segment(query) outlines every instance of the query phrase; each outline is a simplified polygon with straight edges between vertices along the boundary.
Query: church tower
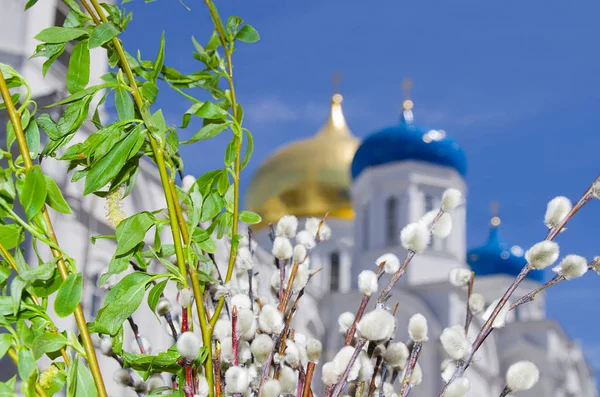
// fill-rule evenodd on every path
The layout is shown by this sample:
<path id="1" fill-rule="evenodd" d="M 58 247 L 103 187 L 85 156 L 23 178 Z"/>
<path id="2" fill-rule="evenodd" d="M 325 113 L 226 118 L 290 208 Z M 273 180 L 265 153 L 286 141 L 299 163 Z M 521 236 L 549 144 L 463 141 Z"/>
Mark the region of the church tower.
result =
<path id="1" fill-rule="evenodd" d="M 439 208 L 443 192 L 449 188 L 459 189 L 466 197 L 466 185 L 464 179 L 466 171 L 466 159 L 462 148 L 442 130 L 420 127 L 413 120 L 413 104 L 407 93 L 399 123 L 376 132 L 366 137 L 358 149 L 351 165 L 353 205 L 356 213 L 355 240 L 355 265 L 353 269 L 353 280 L 360 271 L 373 268 L 375 260 L 384 253 L 392 252 L 402 259 L 407 252 L 400 246 L 399 235 L 401 230 L 406 224 L 418 221 L 426 212 Z M 465 211 L 464 205 L 453 212 L 453 228 L 451 234 L 445 239 L 434 238 L 426 252 L 414 258 L 402 282 L 418 284 L 446 281 L 450 270 L 465 263 L 466 242 Z M 407 92 L 411 83 L 406 83 L 405 88 Z"/>
<path id="2" fill-rule="evenodd" d="M 322 218 L 327 213 L 327 224 L 332 228 L 332 238 L 318 245 L 311 254 L 311 269 L 323 268 L 320 274 L 308 288 L 313 296 L 319 297 L 328 292 L 348 292 L 352 284 L 350 269 L 353 251 L 353 224 L 354 214 L 350 197 L 350 165 L 359 143 L 348 127 L 342 109 L 343 98 L 338 92 L 332 96 L 328 120 L 313 137 L 294 142 L 280 149 L 263 162 L 254 175 L 246 194 L 245 207 L 261 215 L 263 222 L 253 228 L 255 237 L 260 246 L 267 248 L 271 246 L 269 238 L 269 225 L 275 225 L 281 216 L 288 214 L 297 216 L 299 220 L 299 229 L 304 227 L 305 219 L 312 217 Z"/>

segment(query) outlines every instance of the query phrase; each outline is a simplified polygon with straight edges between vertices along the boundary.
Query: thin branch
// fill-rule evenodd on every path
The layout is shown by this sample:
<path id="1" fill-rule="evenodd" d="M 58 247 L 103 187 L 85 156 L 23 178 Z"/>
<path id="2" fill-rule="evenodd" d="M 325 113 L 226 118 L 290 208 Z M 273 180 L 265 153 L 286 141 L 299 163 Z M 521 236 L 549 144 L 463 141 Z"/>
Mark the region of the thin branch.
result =
<path id="1" fill-rule="evenodd" d="M 337 383 L 330 397 L 339 397 L 345 387 L 347 378 L 354 364 L 357 359 L 360 352 L 367 341 L 365 338 L 361 338 L 357 343 L 353 354 L 347 366 L 340 379 Z"/>
<path id="2" fill-rule="evenodd" d="M 405 397 L 409 394 L 411 385 L 410 382 L 411 382 L 414 369 L 416 367 L 417 363 L 422 347 L 422 343 L 415 342 L 413 346 L 409 360 L 404 377 L 402 381 L 401 388 L 399 395 L 401 397 Z"/>
<path id="3" fill-rule="evenodd" d="M 473 292 L 474 282 L 475 273 L 471 271 L 471 276 L 468 283 L 468 288 L 466 304 L 466 315 L 464 331 L 465 329 L 465 335 L 468 335 L 469 328 L 473 317 L 473 313 L 471 311 L 469 303 Z"/>

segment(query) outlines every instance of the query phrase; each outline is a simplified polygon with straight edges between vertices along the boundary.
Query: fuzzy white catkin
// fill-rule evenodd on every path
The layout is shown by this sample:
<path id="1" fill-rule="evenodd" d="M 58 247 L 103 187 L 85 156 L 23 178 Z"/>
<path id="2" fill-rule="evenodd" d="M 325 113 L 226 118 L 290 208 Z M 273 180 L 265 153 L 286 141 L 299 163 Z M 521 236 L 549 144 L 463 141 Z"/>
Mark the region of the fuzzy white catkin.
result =
<path id="1" fill-rule="evenodd" d="M 543 269 L 553 264 L 559 258 L 559 246 L 556 242 L 544 240 L 533 245 L 530 249 L 526 251 L 525 256 L 529 267 L 533 269 Z"/>
<path id="2" fill-rule="evenodd" d="M 570 200 L 563 196 L 559 196 L 554 198 L 548 202 L 544 220 L 545 225 L 550 229 L 558 226 L 561 222 L 567 215 L 572 208 L 572 204 Z"/>
<path id="3" fill-rule="evenodd" d="M 223 318 L 219 318 L 215 324 L 212 337 L 217 340 L 221 341 L 227 338 L 231 337 L 232 325 L 229 320 Z"/>
<path id="4" fill-rule="evenodd" d="M 519 361 L 509 367 L 506 376 L 507 387 L 512 391 L 515 392 L 523 391 L 531 389 L 539 381 L 539 371 L 536 365 L 529 361 Z"/>
<path id="5" fill-rule="evenodd" d="M 426 318 L 421 314 L 419 313 L 412 316 L 409 321 L 408 328 L 409 335 L 412 340 L 416 342 L 423 342 L 428 340 L 428 327 Z"/>
<path id="6" fill-rule="evenodd" d="M 395 327 L 395 319 L 393 315 L 384 309 L 376 309 L 364 315 L 358 323 L 357 328 L 361 335 L 370 341 L 383 341 L 391 338 L 393 335 Z"/>
<path id="7" fill-rule="evenodd" d="M 193 296 L 192 291 L 188 288 L 183 288 L 178 292 L 177 299 L 179 305 L 183 308 L 187 308 L 191 303 L 192 298 Z"/>
<path id="8" fill-rule="evenodd" d="M 253 269 L 255 265 L 252 253 L 248 247 L 239 247 L 237 253 L 235 265 L 237 271 L 247 271 Z"/>
<path id="9" fill-rule="evenodd" d="M 298 348 L 296 344 L 291 341 L 286 341 L 286 347 L 285 352 L 284 361 L 293 368 L 297 368 L 300 363 L 300 353 Z"/>
<path id="10" fill-rule="evenodd" d="M 444 329 L 440 337 L 442 345 L 447 354 L 455 360 L 460 360 L 466 358 L 470 350 L 470 344 L 465 334 L 464 329 L 460 326 L 452 326 Z"/>
<path id="11" fill-rule="evenodd" d="M 315 247 L 316 245 L 315 238 L 306 230 L 301 230 L 296 236 L 296 243 L 304 245 L 309 250 Z"/>
<path id="12" fill-rule="evenodd" d="M 494 320 L 492 324 L 492 328 L 500 328 L 504 327 L 506 320 L 508 314 L 510 309 L 510 305 L 508 301 L 500 311 L 497 316 Z M 498 304 L 500 300 L 498 298 L 490 305 L 482 316 L 483 320 L 487 321 Z"/>
<path id="13" fill-rule="evenodd" d="M 393 274 L 397 272 L 400 268 L 400 262 L 399 258 L 395 255 L 391 253 L 387 253 L 376 259 L 376 264 L 379 268 L 382 262 L 385 262 L 384 267 L 384 272 L 387 274 Z"/>
<path id="14" fill-rule="evenodd" d="M 445 238 L 449 236 L 451 232 L 452 228 L 452 216 L 448 213 L 443 213 L 438 220 L 432 230 L 432 234 L 439 238 Z"/>
<path id="15" fill-rule="evenodd" d="M 449 276 L 449 281 L 453 286 L 458 287 L 462 287 L 467 286 L 471 278 L 472 273 L 469 269 L 461 268 L 455 268 L 450 271 Z"/>
<path id="16" fill-rule="evenodd" d="M 385 349 L 383 356 L 384 362 L 390 366 L 400 368 L 404 368 L 407 362 L 409 355 L 409 351 L 407 347 L 404 343 L 400 342 L 392 343 Z"/>
<path id="17" fill-rule="evenodd" d="M 318 238 L 323 241 L 327 240 L 331 236 L 331 231 L 329 227 L 326 223 L 321 224 L 321 219 L 313 217 L 307 219 L 305 225 L 305 229 L 316 239 L 318 230 L 319 234 Z M 319 228 L 320 225 L 320 230 Z"/>
<path id="18" fill-rule="evenodd" d="M 337 383 L 339 377 L 335 371 L 335 368 L 333 362 L 328 362 L 323 365 L 322 370 L 322 380 L 324 384 L 328 386 Z"/>
<path id="19" fill-rule="evenodd" d="M 148 391 L 152 392 L 155 389 L 165 386 L 165 383 L 160 373 L 153 373 L 148 379 L 146 383 L 147 383 L 147 387 Z"/>
<path id="20" fill-rule="evenodd" d="M 371 379 L 374 372 L 374 364 L 365 351 L 364 350 L 359 353 L 358 359 L 360 362 L 359 381 L 367 381 Z"/>
<path id="21" fill-rule="evenodd" d="M 279 380 L 281 388 L 281 394 L 291 394 L 295 393 L 296 389 L 297 381 L 297 375 L 296 371 L 291 368 L 287 366 L 282 366 L 280 370 L 280 375 Z"/>
<path id="22" fill-rule="evenodd" d="M 145 352 L 145 354 L 150 354 L 152 351 L 152 347 L 151 343 L 145 336 L 141 336 L 140 339 Z M 140 346 L 136 340 L 133 340 L 130 345 L 131 349 L 134 354 L 141 354 Z"/>
<path id="23" fill-rule="evenodd" d="M 218 300 L 218 299 L 229 296 L 231 295 L 231 291 L 227 288 L 219 284 L 217 284 L 214 289 L 214 291 L 212 294 L 214 299 Z"/>
<path id="24" fill-rule="evenodd" d="M 297 293 L 304 288 L 307 284 L 310 276 L 310 272 L 306 264 L 301 264 L 303 265 L 299 265 L 297 270 L 296 275 L 292 284 L 292 292 Z"/>
<path id="25" fill-rule="evenodd" d="M 316 362 L 319 360 L 322 350 L 322 345 L 320 341 L 312 338 L 307 341 L 306 345 L 306 349 L 308 360 L 312 362 Z"/>
<path id="26" fill-rule="evenodd" d="M 269 355 L 272 351 L 274 347 L 274 343 L 269 335 L 263 334 L 258 334 L 252 342 L 251 347 L 252 354 L 254 355 L 256 361 L 261 364 L 265 362 Z"/>
<path id="27" fill-rule="evenodd" d="M 194 360 L 198 356 L 200 347 L 201 347 L 201 342 L 198 336 L 191 332 L 183 332 L 179 337 L 177 341 L 177 349 L 180 354 L 184 357 L 190 360 Z"/>
<path id="28" fill-rule="evenodd" d="M 170 301 L 166 298 L 165 297 L 161 297 L 158 302 L 156 307 L 156 311 L 159 316 L 163 316 L 170 312 L 172 308 Z"/>
<path id="29" fill-rule="evenodd" d="M 458 207 L 463 202 L 463 198 L 462 194 L 459 190 L 452 188 L 445 190 L 442 196 L 441 205 L 441 209 L 445 212 L 451 211 Z"/>
<path id="30" fill-rule="evenodd" d="M 430 233 L 426 226 L 422 224 L 418 223 L 412 223 L 405 226 L 402 230 L 400 236 L 401 243 L 404 248 L 408 250 L 412 251 L 418 254 L 423 252 L 426 248 L 429 243 L 431 238 Z"/>
<path id="31" fill-rule="evenodd" d="M 194 397 L 198 396 L 199 397 L 207 397 L 209 394 L 209 386 L 208 382 L 204 376 L 200 375 L 198 377 L 198 385 L 197 394 L 194 395 Z"/>
<path id="32" fill-rule="evenodd" d="M 298 220 L 295 216 L 291 215 L 285 215 L 279 220 L 275 229 L 275 235 L 278 236 L 291 238 L 295 236 L 297 230 L 298 224 Z"/>
<path id="33" fill-rule="evenodd" d="M 446 390 L 443 395 L 445 397 L 465 397 L 469 391 L 470 385 L 469 380 L 465 377 L 461 377 L 449 384 Z"/>
<path id="34" fill-rule="evenodd" d="M 340 376 L 344 373 L 350 362 L 355 351 L 355 348 L 351 346 L 345 346 L 336 354 L 333 360 L 334 370 L 337 375 Z M 360 368 L 360 362 L 357 358 L 354 362 L 350 370 L 348 375 L 347 380 L 351 382 L 357 379 L 359 374 Z"/>
<path id="35" fill-rule="evenodd" d="M 242 308 L 238 310 L 237 317 L 237 322 L 236 326 L 237 330 L 240 335 L 246 333 L 252 329 L 255 322 L 254 314 L 251 309 L 247 309 Z"/>
<path id="36" fill-rule="evenodd" d="M 445 359 L 441 364 L 441 374 L 442 378 L 446 383 L 450 381 L 453 376 L 456 369 L 456 364 L 453 360 L 449 359 Z"/>
<path id="37" fill-rule="evenodd" d="M 474 316 L 482 313 L 485 309 L 485 299 L 483 295 L 477 293 L 473 293 L 469 299 L 469 308 Z"/>
<path id="38" fill-rule="evenodd" d="M 378 288 L 378 279 L 376 274 L 372 271 L 368 270 L 363 270 L 358 276 L 358 286 L 359 290 L 363 295 L 370 296 L 374 293 L 376 293 Z"/>
<path id="39" fill-rule="evenodd" d="M 132 380 L 130 370 L 125 368 L 121 368 L 116 371 L 115 372 L 113 376 L 113 380 L 118 384 L 122 386 L 128 386 L 132 384 Z"/>
<path id="40" fill-rule="evenodd" d="M 185 175 L 187 176 L 184 176 L 181 182 L 181 187 L 184 192 L 188 193 L 191 188 L 195 183 L 196 182 L 196 178 L 194 176 L 190 175 Z"/>
<path id="41" fill-rule="evenodd" d="M 231 394 L 245 393 L 249 385 L 249 380 L 247 370 L 244 368 L 233 366 L 226 371 L 225 376 L 225 383 L 226 391 Z"/>
<path id="42" fill-rule="evenodd" d="M 293 259 L 294 263 L 302 264 L 303 263 L 308 259 L 308 252 L 307 248 L 303 245 L 301 244 L 297 244 L 294 248 L 293 255 Z"/>
<path id="43" fill-rule="evenodd" d="M 270 304 L 263 306 L 259 316 L 259 326 L 262 331 L 269 334 L 277 333 L 281 331 L 283 327 L 283 319 L 282 315 L 274 305 Z"/>
<path id="44" fill-rule="evenodd" d="M 339 331 L 342 333 L 346 333 L 349 330 L 353 323 L 355 319 L 355 317 L 354 313 L 350 312 L 344 312 L 339 315 L 338 320 Z"/>
<path id="45" fill-rule="evenodd" d="M 293 249 L 292 245 L 290 241 L 287 237 L 276 237 L 274 241 L 273 240 L 272 253 L 273 255 L 280 260 L 286 260 L 292 257 L 293 253 Z"/>
<path id="46" fill-rule="evenodd" d="M 268 379 L 263 385 L 261 390 L 262 392 L 263 397 L 278 397 L 281 393 L 281 387 L 278 380 L 272 379 Z"/>
<path id="47" fill-rule="evenodd" d="M 588 266 L 586 258 L 576 255 L 567 255 L 560 263 L 557 267 L 553 268 L 553 271 L 563 276 L 568 280 L 577 278 L 582 276 L 588 271 Z"/>
<path id="48" fill-rule="evenodd" d="M 112 342 L 110 338 L 108 337 L 104 337 L 100 340 L 99 344 L 99 348 L 102 354 L 106 355 L 107 356 L 111 356 L 113 352 L 112 347 Z"/>
<path id="49" fill-rule="evenodd" d="M 250 309 L 252 305 L 251 304 L 250 298 L 245 294 L 236 294 L 231 297 L 231 302 L 230 300 L 231 307 L 236 307 L 239 309 Z"/>

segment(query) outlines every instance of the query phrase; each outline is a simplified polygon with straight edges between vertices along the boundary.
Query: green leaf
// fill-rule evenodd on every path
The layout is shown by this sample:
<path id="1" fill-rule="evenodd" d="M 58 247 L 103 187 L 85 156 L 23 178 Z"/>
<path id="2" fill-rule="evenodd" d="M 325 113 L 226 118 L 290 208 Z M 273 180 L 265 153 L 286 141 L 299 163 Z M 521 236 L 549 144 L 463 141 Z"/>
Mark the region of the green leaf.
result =
<path id="1" fill-rule="evenodd" d="M 153 313 L 156 311 L 156 307 L 162 293 L 167 285 L 168 281 L 168 279 L 160 282 L 155 285 L 150 291 L 148 295 L 148 304 Z"/>
<path id="2" fill-rule="evenodd" d="M 67 378 L 67 396 L 72 397 L 98 397 L 97 390 L 90 372 L 83 362 L 75 358 L 71 364 Z"/>
<path id="3" fill-rule="evenodd" d="M 164 53 L 165 45 L 164 34 L 164 30 L 161 35 L 160 44 L 159 50 L 156 58 L 154 62 L 152 76 L 152 80 L 155 80 L 159 74 L 162 69 L 164 62 Z"/>
<path id="4" fill-rule="evenodd" d="M 24 348 L 20 348 L 18 356 L 18 372 L 21 379 L 26 383 L 30 375 L 37 369 L 36 364 L 31 351 Z"/>
<path id="5" fill-rule="evenodd" d="M 74 312 L 80 302 L 82 291 L 83 281 L 81 273 L 75 273 L 69 275 L 63 282 L 58 291 L 54 305 L 55 312 L 59 317 L 63 318 Z"/>
<path id="6" fill-rule="evenodd" d="M 253 43 L 259 41 L 260 39 L 259 33 L 250 25 L 246 24 L 239 31 L 236 35 L 235 38 L 237 40 L 248 43 Z"/>
<path id="7" fill-rule="evenodd" d="M 5 249 L 9 250 L 14 248 L 24 240 L 24 233 L 22 227 L 18 225 L 14 224 L 2 225 L 0 223 L 0 242 Z"/>
<path id="8" fill-rule="evenodd" d="M 134 248 L 143 241 L 146 233 L 154 223 L 154 216 L 148 212 L 141 212 L 130 217 L 120 222 L 116 229 L 116 234 L 118 246 L 115 255 L 123 255 Z"/>
<path id="9" fill-rule="evenodd" d="M 129 316 L 131 316 L 139 306 L 144 297 L 146 286 L 150 279 L 149 275 L 142 273 L 132 273 L 135 274 L 144 274 L 146 277 L 146 281 L 132 283 L 128 278 L 131 274 L 120 281 L 113 290 L 117 289 L 117 293 L 113 294 L 111 299 L 107 296 L 104 306 L 100 309 L 96 318 L 92 326 L 94 332 L 115 335 Z M 128 288 L 119 287 L 120 283 L 127 284 Z"/>
<path id="10" fill-rule="evenodd" d="M 219 194 L 215 192 L 211 194 L 204 200 L 202 210 L 201 222 L 204 222 L 213 219 L 222 209 L 224 205 L 223 199 L 221 198 Z"/>
<path id="11" fill-rule="evenodd" d="M 124 139 L 119 142 L 102 158 L 91 166 L 85 181 L 84 195 L 97 191 L 108 183 L 112 178 L 116 176 L 127 160 L 137 153 L 144 141 L 144 131 L 140 128 L 136 128 L 127 135 Z"/>
<path id="12" fill-rule="evenodd" d="M 64 43 L 75 39 L 88 34 L 86 30 L 74 28 L 69 28 L 53 26 L 43 30 L 35 36 L 35 39 L 47 43 Z"/>
<path id="13" fill-rule="evenodd" d="M 1 335 L 0 333 L 0 358 L 4 357 L 8 350 L 11 346 L 12 342 L 12 337 L 10 334 L 6 333 L 2 333 Z M 0 393 L 0 397 L 3 395 L 1 394 Z"/>
<path id="14" fill-rule="evenodd" d="M 24 271 L 19 274 L 19 278 L 25 281 L 31 281 L 40 280 L 45 281 L 50 279 L 54 273 L 56 266 L 56 260 L 54 260 L 49 262 L 33 268 L 28 269 Z"/>
<path id="15" fill-rule="evenodd" d="M 30 155 L 32 158 L 36 158 L 39 151 L 40 145 L 40 134 L 38 126 L 35 120 L 32 120 L 27 127 L 25 134 L 27 144 L 29 149 Z"/>
<path id="16" fill-rule="evenodd" d="M 57 124 L 53 121 L 50 115 L 44 113 L 36 118 L 36 122 L 48 136 L 52 139 L 58 139 L 61 135 L 58 128 Z"/>
<path id="17" fill-rule="evenodd" d="M 34 339 L 32 350 L 33 350 L 33 355 L 36 360 L 40 358 L 44 354 L 48 352 L 54 352 L 60 349 L 67 344 L 67 338 L 62 335 L 57 333 L 45 332 Z"/>
<path id="18" fill-rule="evenodd" d="M 157 85 L 155 83 L 147 81 L 142 85 L 141 90 L 143 95 L 150 103 L 154 103 L 157 96 L 159 90 Z"/>
<path id="19" fill-rule="evenodd" d="M 187 141 L 182 142 L 182 144 L 191 144 L 201 140 L 212 138 L 220 133 L 224 130 L 228 128 L 229 124 L 228 121 L 224 123 L 211 123 L 204 126 L 199 130 Z"/>
<path id="20" fill-rule="evenodd" d="M 107 22 L 101 24 L 94 28 L 90 36 L 89 43 L 89 47 L 90 49 L 101 46 L 113 38 L 117 36 L 120 32 L 111 22 Z"/>
<path id="21" fill-rule="evenodd" d="M 134 104 L 132 99 L 127 90 L 119 86 L 115 91 L 115 106 L 120 120 L 124 121 L 134 119 L 135 117 Z"/>
<path id="22" fill-rule="evenodd" d="M 111 86 L 111 84 L 101 84 L 99 85 L 95 85 L 82 90 L 75 93 L 59 101 L 53 103 L 44 107 L 45 108 L 49 108 L 64 104 L 72 103 L 86 96 L 93 95 L 102 89 L 107 88 Z"/>
<path id="23" fill-rule="evenodd" d="M 244 129 L 247 138 L 246 147 L 246 151 L 242 162 L 240 166 L 242 170 L 244 169 L 250 160 L 254 149 L 254 143 L 253 138 L 250 132 L 246 129 Z"/>
<path id="24" fill-rule="evenodd" d="M 102 286 L 110 276 L 118 274 L 126 270 L 132 257 L 134 253 L 134 250 L 132 250 L 127 253 L 123 255 L 114 255 L 109 263 L 109 268 L 107 272 L 101 275 L 99 281 L 99 285 Z"/>
<path id="25" fill-rule="evenodd" d="M 211 102 L 207 101 L 194 113 L 198 116 L 202 117 L 206 119 L 224 119 L 227 117 L 228 113 L 224 110 Z"/>
<path id="26" fill-rule="evenodd" d="M 66 214 L 71 214 L 72 210 L 64 198 L 59 188 L 53 179 L 47 176 L 46 177 L 46 181 L 47 195 L 46 202 L 50 207 L 59 212 Z"/>
<path id="27" fill-rule="evenodd" d="M 262 218 L 257 214 L 253 212 L 245 210 L 242 210 L 239 215 L 239 219 L 243 222 L 250 225 L 256 224 L 261 222 Z"/>
<path id="28" fill-rule="evenodd" d="M 72 94 L 85 88 L 89 82 L 90 70 L 90 55 L 88 47 L 88 40 L 82 40 L 74 46 L 69 62 L 67 74 L 67 89 Z"/>
<path id="29" fill-rule="evenodd" d="M 45 177 L 40 167 L 36 165 L 28 170 L 26 174 L 23 187 L 20 196 L 20 202 L 28 218 L 31 219 L 41 211 L 47 196 L 47 190 Z"/>
<path id="30" fill-rule="evenodd" d="M 237 142 L 238 138 L 234 135 L 231 140 L 228 144 L 226 148 L 224 159 L 224 162 L 226 166 L 228 166 L 232 165 L 235 160 L 237 153 Z"/>

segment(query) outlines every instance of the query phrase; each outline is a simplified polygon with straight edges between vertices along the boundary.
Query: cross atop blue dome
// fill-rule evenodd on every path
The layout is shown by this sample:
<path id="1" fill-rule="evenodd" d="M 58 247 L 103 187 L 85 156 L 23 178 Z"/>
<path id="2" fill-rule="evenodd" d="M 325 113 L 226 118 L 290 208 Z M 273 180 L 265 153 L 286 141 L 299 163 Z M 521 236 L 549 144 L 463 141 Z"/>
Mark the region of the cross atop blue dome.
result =
<path id="1" fill-rule="evenodd" d="M 499 226 L 501 222 L 499 216 L 493 216 L 491 220 L 491 228 L 488 241 L 485 245 L 469 250 L 467 254 L 467 261 L 476 276 L 484 276 L 501 274 L 505 274 L 511 276 L 517 276 L 527 263 L 522 248 L 516 245 L 510 246 L 502 240 L 499 234 Z M 543 282 L 544 275 L 542 270 L 533 270 L 527 277 L 528 279 L 539 282 Z"/>
<path id="2" fill-rule="evenodd" d="M 443 130 L 423 128 L 413 123 L 413 101 L 405 100 L 403 104 L 403 110 L 399 124 L 391 126 L 367 136 L 359 147 L 354 157 L 351 167 L 352 178 L 356 179 L 365 169 L 391 163 L 413 160 L 426 162 L 453 168 L 463 176 L 466 174 L 466 156 L 458 143 L 447 136 Z"/>

